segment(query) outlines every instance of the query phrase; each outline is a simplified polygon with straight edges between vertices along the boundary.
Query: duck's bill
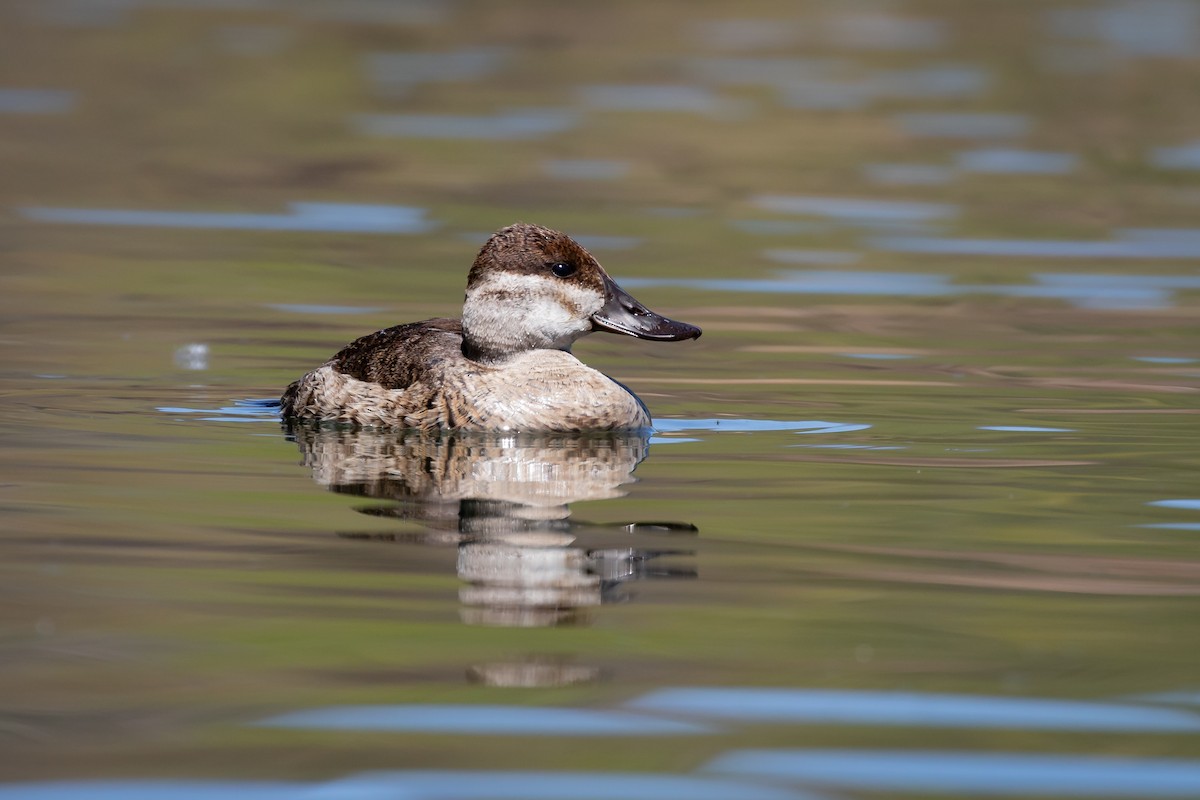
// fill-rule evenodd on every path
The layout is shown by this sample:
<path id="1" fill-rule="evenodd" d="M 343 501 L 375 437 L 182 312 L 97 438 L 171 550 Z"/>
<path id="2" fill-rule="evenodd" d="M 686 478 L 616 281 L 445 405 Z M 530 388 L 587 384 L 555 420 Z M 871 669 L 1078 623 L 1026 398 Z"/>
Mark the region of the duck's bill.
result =
<path id="1" fill-rule="evenodd" d="M 593 330 L 601 330 L 656 341 L 676 341 L 698 338 L 702 332 L 699 327 L 667 318 L 651 311 L 617 285 L 612 279 L 605 275 L 606 304 L 592 318 Z"/>

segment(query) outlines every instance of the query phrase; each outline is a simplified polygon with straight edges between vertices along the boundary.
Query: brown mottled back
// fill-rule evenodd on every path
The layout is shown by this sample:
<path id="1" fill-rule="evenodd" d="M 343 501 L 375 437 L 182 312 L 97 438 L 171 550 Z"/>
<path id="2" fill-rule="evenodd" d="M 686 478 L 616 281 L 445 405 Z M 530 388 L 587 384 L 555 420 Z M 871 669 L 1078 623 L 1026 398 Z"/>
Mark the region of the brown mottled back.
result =
<path id="1" fill-rule="evenodd" d="M 460 320 L 447 318 L 436 318 L 430 320 L 391 327 L 357 339 L 338 352 L 330 361 L 339 372 L 360 380 L 375 383 L 386 389 L 405 389 L 423 375 L 438 374 L 437 367 L 447 359 L 460 357 L 462 329 Z"/>

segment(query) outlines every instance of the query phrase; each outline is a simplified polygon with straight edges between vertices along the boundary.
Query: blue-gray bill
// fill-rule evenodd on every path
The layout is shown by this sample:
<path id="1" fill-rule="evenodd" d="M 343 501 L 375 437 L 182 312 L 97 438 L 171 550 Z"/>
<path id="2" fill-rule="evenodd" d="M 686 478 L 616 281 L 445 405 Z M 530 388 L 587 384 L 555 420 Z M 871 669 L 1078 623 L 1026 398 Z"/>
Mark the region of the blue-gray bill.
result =
<path id="1" fill-rule="evenodd" d="M 642 339 L 661 341 L 677 341 L 699 338 L 702 332 L 699 327 L 662 316 L 650 310 L 620 287 L 609 276 L 603 275 L 606 297 L 605 305 L 592 317 L 593 329 L 627 335 Z"/>

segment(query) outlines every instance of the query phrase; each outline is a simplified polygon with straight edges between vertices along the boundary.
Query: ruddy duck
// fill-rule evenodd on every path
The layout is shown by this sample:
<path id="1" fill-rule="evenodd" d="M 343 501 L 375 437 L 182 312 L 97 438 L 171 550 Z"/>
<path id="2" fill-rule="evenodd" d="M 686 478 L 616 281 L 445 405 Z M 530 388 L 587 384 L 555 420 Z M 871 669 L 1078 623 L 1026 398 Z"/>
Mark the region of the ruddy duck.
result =
<path id="1" fill-rule="evenodd" d="M 319 367 L 289 386 L 280 400 L 284 417 L 376 427 L 494 431 L 561 431 L 642 429 L 651 426 L 650 416 L 643 402 L 622 384 L 583 364 L 569 352 L 574 341 L 594 331 L 606 331 L 660 342 L 699 338 L 700 328 L 653 313 L 618 286 L 590 253 L 567 235 L 533 224 L 514 224 L 495 233 L 480 250 L 469 273 L 462 319 L 439 318 L 391 327 L 355 340 Z"/>

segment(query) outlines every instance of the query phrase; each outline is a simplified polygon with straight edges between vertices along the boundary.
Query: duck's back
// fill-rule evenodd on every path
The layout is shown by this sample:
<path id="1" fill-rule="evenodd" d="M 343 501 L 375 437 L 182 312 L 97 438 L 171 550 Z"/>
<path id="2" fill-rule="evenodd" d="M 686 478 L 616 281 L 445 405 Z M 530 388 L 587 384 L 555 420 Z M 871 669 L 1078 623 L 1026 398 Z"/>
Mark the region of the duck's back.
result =
<path id="1" fill-rule="evenodd" d="M 389 328 L 359 338 L 345 347 L 325 363 L 288 386 L 280 400 L 283 417 L 380 426 L 425 427 L 417 417 L 428 414 L 430 404 L 440 395 L 446 372 L 453 362 L 464 360 L 461 353 L 462 333 L 460 320 L 438 318 Z"/>
<path id="2" fill-rule="evenodd" d="M 651 420 L 640 400 L 620 384 L 558 349 L 525 352 L 496 365 L 466 359 L 462 352 L 462 330 L 460 320 L 442 318 L 388 328 L 355 340 L 322 365 L 288 387 L 281 400 L 284 417 L 377 427 L 557 431 L 647 428 Z"/>
<path id="3" fill-rule="evenodd" d="M 392 327 L 359 338 L 342 349 L 327 363 L 341 373 L 359 380 L 377 384 L 386 389 L 404 389 L 421 380 L 427 380 L 429 375 L 440 371 L 449 360 L 461 359 L 462 327 L 460 319 L 436 318 Z"/>

